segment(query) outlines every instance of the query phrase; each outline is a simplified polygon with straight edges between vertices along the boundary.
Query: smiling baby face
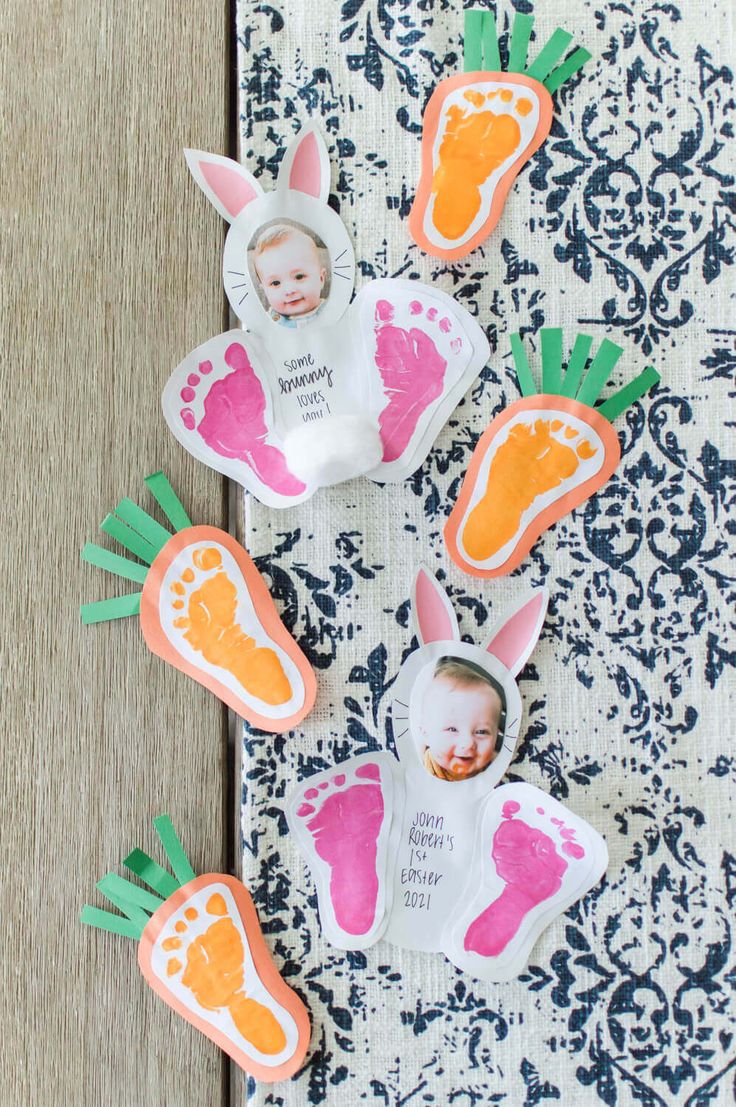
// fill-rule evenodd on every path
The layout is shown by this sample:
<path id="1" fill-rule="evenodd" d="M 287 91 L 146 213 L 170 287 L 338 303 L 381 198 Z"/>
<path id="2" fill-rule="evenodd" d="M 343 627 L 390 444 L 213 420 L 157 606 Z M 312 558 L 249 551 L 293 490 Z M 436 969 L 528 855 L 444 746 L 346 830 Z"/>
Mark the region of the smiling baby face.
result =
<path id="1" fill-rule="evenodd" d="M 310 236 L 297 228 L 281 225 L 268 229 L 260 238 L 255 248 L 255 269 L 270 307 L 281 316 L 292 318 L 309 314 L 319 306 L 325 281 L 326 271 L 321 264 L 318 248 Z"/>
<path id="2" fill-rule="evenodd" d="M 475 670 L 458 661 L 447 664 L 440 664 L 424 696 L 420 727 L 424 764 L 432 774 L 452 781 L 467 779 L 483 771 L 496 757 L 500 723 L 503 708 L 500 696 L 492 684 Z"/>

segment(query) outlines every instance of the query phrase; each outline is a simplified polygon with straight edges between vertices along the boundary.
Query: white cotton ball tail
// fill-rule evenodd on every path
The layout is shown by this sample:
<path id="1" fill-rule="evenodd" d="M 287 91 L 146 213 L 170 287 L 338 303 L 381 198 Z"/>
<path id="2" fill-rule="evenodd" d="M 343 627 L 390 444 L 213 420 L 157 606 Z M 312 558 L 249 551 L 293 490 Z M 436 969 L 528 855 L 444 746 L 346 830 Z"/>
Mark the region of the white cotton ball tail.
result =
<path id="1" fill-rule="evenodd" d="M 309 486 L 329 486 L 369 472 L 379 464 L 383 455 L 383 447 L 376 421 L 360 415 L 335 415 L 306 423 L 288 432 L 284 441 L 284 453 L 289 470 Z"/>

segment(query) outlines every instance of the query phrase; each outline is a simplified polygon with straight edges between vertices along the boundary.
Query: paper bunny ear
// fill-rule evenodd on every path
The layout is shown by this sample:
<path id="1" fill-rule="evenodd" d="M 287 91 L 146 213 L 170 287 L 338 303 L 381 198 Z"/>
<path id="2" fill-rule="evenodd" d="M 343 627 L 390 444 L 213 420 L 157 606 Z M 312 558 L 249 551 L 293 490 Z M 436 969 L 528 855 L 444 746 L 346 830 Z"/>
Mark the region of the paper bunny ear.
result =
<path id="1" fill-rule="evenodd" d="M 426 568 L 420 567 L 415 578 L 412 594 L 412 609 L 414 629 L 421 645 L 437 641 L 458 641 L 460 637 L 459 630 L 455 613 L 445 591 L 434 575 Z"/>
<path id="2" fill-rule="evenodd" d="M 308 124 L 297 135 L 288 148 L 282 161 L 277 180 L 277 188 L 302 192 L 326 203 L 329 195 L 330 179 L 330 166 L 328 152 L 322 136 L 314 124 Z"/>
<path id="3" fill-rule="evenodd" d="M 496 657 L 510 672 L 513 677 L 523 668 L 537 641 L 542 628 L 550 596 L 545 588 L 533 590 L 531 595 L 524 599 L 509 613 L 505 614 L 494 625 L 483 648 Z"/>
<path id="4" fill-rule="evenodd" d="M 185 149 L 184 154 L 191 173 L 201 189 L 222 217 L 231 224 L 249 203 L 263 195 L 263 190 L 257 180 L 239 163 L 229 158 L 199 150 Z"/>

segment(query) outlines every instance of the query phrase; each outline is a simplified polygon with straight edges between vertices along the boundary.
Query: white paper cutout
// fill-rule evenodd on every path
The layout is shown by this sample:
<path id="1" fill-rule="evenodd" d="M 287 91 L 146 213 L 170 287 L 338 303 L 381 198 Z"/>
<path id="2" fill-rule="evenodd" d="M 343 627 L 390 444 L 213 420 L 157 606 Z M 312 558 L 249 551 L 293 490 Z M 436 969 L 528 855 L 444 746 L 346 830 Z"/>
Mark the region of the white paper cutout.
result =
<path id="1" fill-rule="evenodd" d="M 486 803 L 476 841 L 472 870 L 481 877 L 468 889 L 471 899 L 463 899 L 461 915 L 445 935 L 444 952 L 455 965 L 484 980 L 507 981 L 522 973 L 534 943 L 545 927 L 598 882 L 609 863 L 606 842 L 592 827 L 551 797 L 525 783 L 512 783 L 497 789 Z"/>
<path id="2" fill-rule="evenodd" d="M 363 474 L 380 483 L 404 480 L 423 462 L 440 429 L 489 357 L 488 341 L 475 320 L 449 295 L 414 281 L 383 279 L 371 282 L 352 300 L 356 262 L 345 226 L 327 203 L 330 170 L 326 147 L 312 124 L 301 131 L 286 152 L 275 189 L 266 193 L 244 167 L 223 157 L 187 150 L 187 161 L 195 179 L 221 215 L 231 223 L 223 254 L 223 281 L 230 303 L 242 326 L 209 340 L 189 354 L 170 377 L 162 397 L 164 415 L 175 436 L 195 457 L 242 484 L 267 505 L 279 507 L 301 502 L 321 486 Z"/>
<path id="3" fill-rule="evenodd" d="M 390 914 L 392 891 L 390 858 L 394 852 L 397 827 L 393 813 L 402 806 L 401 780 L 396 759 L 384 752 L 374 756 L 365 755 L 343 762 L 333 770 L 305 782 L 290 812 L 289 823 L 316 880 L 323 929 L 330 942 L 339 948 L 365 949 L 382 937 Z M 362 879 L 355 880 L 355 873 L 363 874 Z"/>
<path id="4" fill-rule="evenodd" d="M 521 702 L 514 675 L 524 666 L 541 630 L 547 603 L 545 590 L 533 591 L 493 626 L 486 649 L 462 642 L 447 596 L 432 574 L 420 568 L 413 592 L 413 615 L 420 646 L 403 664 L 393 688 L 392 725 L 399 761 L 386 752 L 359 756 L 303 781 L 287 800 L 287 820 L 316 880 L 322 925 L 328 939 L 340 948 L 362 949 L 382 938 L 405 948 L 443 952 L 457 966 L 484 980 L 507 980 L 523 971 L 536 938 L 551 921 L 598 882 L 608 862 L 605 842 L 588 824 L 530 784 L 509 784 L 495 788 L 510 763 L 519 733 Z M 356 784 L 367 775 L 375 791 L 369 803 Z M 439 638 L 444 627 L 452 637 Z"/>

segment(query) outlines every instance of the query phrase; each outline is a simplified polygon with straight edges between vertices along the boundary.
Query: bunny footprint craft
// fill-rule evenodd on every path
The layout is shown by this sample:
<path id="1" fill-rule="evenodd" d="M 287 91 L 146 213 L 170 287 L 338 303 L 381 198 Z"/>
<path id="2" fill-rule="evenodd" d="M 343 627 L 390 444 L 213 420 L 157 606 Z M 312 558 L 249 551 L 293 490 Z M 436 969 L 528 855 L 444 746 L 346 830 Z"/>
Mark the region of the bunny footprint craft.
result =
<path id="1" fill-rule="evenodd" d="M 364 949 L 382 938 L 405 948 L 442 952 L 454 964 L 481 980 L 503 981 L 520 974 L 541 931 L 600 880 L 608 862 L 605 842 L 587 823 L 530 784 L 509 784 L 496 788 L 511 761 L 519 733 L 521 704 L 516 678 L 536 643 L 546 613 L 547 593 L 538 589 L 498 620 L 483 647 L 461 642 L 456 616 L 443 589 L 431 574 L 422 568 L 415 581 L 412 610 L 420 648 L 408 656 L 397 677 L 391 709 L 398 759 L 386 752 L 358 756 L 305 780 L 288 799 L 286 818 L 316 883 L 321 922 L 327 939 L 342 949 Z"/>
<path id="2" fill-rule="evenodd" d="M 559 64 L 572 41 L 572 35 L 558 28 L 529 65 L 526 57 L 535 18 L 516 11 L 510 38 L 507 70 L 503 72 L 494 15 L 490 10 L 465 10 L 464 41 L 464 72 L 440 81 L 425 108 L 422 137 L 422 167 L 417 192 L 409 217 L 409 229 L 416 243 L 430 255 L 454 261 L 467 255 L 492 233 L 499 220 L 510 189 L 521 169 L 550 134 L 553 116 L 552 94 L 591 58 L 589 51 L 579 48 Z"/>
<path id="3" fill-rule="evenodd" d="M 402 481 L 422 463 L 442 425 L 489 358 L 489 343 L 475 320 L 448 295 L 414 281 L 379 278 L 360 291 L 351 305 L 355 273 L 354 253 L 344 223 L 328 205 L 330 169 L 326 146 L 313 125 L 302 128 L 285 154 L 275 188 L 268 193 L 242 165 L 229 159 L 200 151 L 186 151 L 187 161 L 197 184 L 230 225 L 223 254 L 223 279 L 230 305 L 243 326 L 211 339 L 189 354 L 169 378 L 162 399 L 165 418 L 174 435 L 195 457 L 235 480 L 268 506 L 285 507 L 308 499 L 316 489 L 364 474 L 378 482 Z"/>
<path id="4" fill-rule="evenodd" d="M 311 711 L 316 695 L 316 678 L 309 662 L 281 620 L 266 584 L 246 550 L 226 532 L 210 526 L 194 526 L 164 474 L 158 471 L 144 481 L 176 532 L 172 533 L 126 497 L 102 523 L 100 528 L 139 560 L 124 557 L 90 542 L 81 551 L 82 560 L 143 586 L 139 592 L 81 605 L 82 622 L 91 624 L 139 614 L 144 638 L 151 651 L 207 688 L 253 726 L 279 734 L 293 728 Z"/>

